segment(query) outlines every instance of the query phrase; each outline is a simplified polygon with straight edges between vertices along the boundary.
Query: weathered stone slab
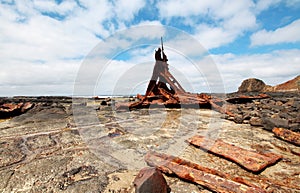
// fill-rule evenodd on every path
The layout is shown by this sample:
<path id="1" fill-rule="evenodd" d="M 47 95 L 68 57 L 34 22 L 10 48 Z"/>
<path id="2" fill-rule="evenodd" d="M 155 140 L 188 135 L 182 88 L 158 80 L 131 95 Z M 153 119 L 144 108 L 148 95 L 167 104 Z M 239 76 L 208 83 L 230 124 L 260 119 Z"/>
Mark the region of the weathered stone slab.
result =
<path id="1" fill-rule="evenodd" d="M 0 168 L 5 166 L 9 166 L 20 162 L 24 160 L 26 156 L 27 155 L 23 154 L 21 145 L 23 142 L 24 141 L 20 138 L 18 138 L 18 139 L 2 141 L 0 141 Z"/>
<path id="2" fill-rule="evenodd" d="M 75 168 L 63 174 L 63 182 L 60 182 L 59 184 L 59 188 L 62 190 L 64 190 L 69 186 L 78 181 L 81 181 L 90 179 L 95 177 L 98 176 L 98 171 L 92 166 L 82 166 L 78 168 Z"/>
<path id="3" fill-rule="evenodd" d="M 189 143 L 193 145 L 204 149 L 210 152 L 218 155 L 232 161 L 237 163 L 246 169 L 251 171 L 254 172 L 259 172 L 266 168 L 266 167 L 275 163 L 283 157 L 274 153 L 266 153 L 262 154 L 252 151 L 241 148 L 231 144 L 226 143 L 219 139 L 215 140 L 209 139 L 202 136 L 194 136 L 188 140 Z"/>

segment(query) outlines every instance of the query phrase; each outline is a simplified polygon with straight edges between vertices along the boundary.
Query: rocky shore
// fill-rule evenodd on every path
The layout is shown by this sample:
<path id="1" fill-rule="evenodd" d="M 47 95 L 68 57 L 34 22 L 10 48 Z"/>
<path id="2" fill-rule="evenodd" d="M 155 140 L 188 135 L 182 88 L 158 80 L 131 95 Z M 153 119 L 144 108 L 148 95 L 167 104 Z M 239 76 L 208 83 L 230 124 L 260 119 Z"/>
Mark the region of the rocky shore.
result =
<path id="1" fill-rule="evenodd" d="M 116 112 L 113 108 L 115 100 L 108 99 L 80 98 L 75 100 L 69 97 L 26 97 L 0 98 L 0 104 L 9 103 L 30 103 L 35 105 L 21 115 L 10 117 L 5 117 L 0 120 L 0 188 L 2 192 L 128 192 L 135 192 L 133 182 L 140 170 L 147 165 L 144 160 L 146 153 L 151 150 L 178 156 L 195 163 L 227 173 L 235 177 L 242 177 L 268 192 L 300 192 L 300 157 L 300 147 L 275 137 L 271 130 L 274 126 L 286 128 L 299 133 L 299 109 L 300 97 L 298 93 L 266 93 L 271 97 L 241 104 L 226 103 L 226 108 L 235 114 L 234 116 L 224 115 L 208 109 L 171 109 L 157 108 L 132 111 Z M 283 157 L 279 162 L 258 173 L 249 172 L 237 164 L 190 145 L 185 141 L 196 134 L 200 134 L 221 139 L 225 142 L 256 152 L 270 152 L 275 153 Z M 164 174 L 167 183 L 172 192 L 203 192 L 212 192 L 204 187 L 180 179 L 174 176 Z M 226 97 L 230 98 L 237 96 L 236 92 Z M 246 93 L 251 96 L 258 93 Z"/>
<path id="2" fill-rule="evenodd" d="M 299 112 L 300 106 L 300 92 L 279 92 L 273 93 L 271 92 L 266 94 L 271 98 L 255 100 L 253 102 L 249 102 L 242 104 L 227 103 L 226 108 L 230 111 L 235 114 L 235 117 L 227 116 L 226 118 L 235 122 L 239 124 L 243 123 L 246 124 L 250 124 L 253 126 L 263 127 L 265 129 L 271 131 L 275 127 L 282 127 L 293 131 L 300 132 L 300 116 Z M 234 97 L 238 94 L 231 94 L 227 97 Z M 246 93 L 249 95 L 256 95 L 259 93 Z"/>

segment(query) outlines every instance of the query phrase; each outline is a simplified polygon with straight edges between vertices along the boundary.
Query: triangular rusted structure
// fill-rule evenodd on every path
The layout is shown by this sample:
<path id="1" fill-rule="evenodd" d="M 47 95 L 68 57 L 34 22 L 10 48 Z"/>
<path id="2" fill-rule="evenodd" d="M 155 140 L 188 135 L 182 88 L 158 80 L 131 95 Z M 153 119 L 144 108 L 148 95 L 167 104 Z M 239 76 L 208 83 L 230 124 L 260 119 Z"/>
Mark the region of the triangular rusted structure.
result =
<path id="1" fill-rule="evenodd" d="M 155 63 L 151 79 L 149 81 L 145 95 L 137 95 L 139 102 L 129 103 L 120 103 L 116 104 L 116 109 L 130 109 L 149 108 L 150 106 L 157 107 L 177 108 L 179 107 L 206 108 L 210 108 L 222 113 L 225 113 L 231 116 L 235 116 L 233 114 L 222 107 L 225 101 L 221 99 L 217 98 L 213 98 L 212 96 L 205 94 L 198 94 L 187 92 L 170 72 L 168 66 L 168 60 L 163 48 L 163 43 L 159 49 L 155 53 Z M 252 100 L 252 98 L 246 97 L 247 99 Z M 258 98 L 262 98 L 259 95 Z"/>
<path id="2" fill-rule="evenodd" d="M 137 98 L 141 100 L 140 101 L 133 103 L 129 105 L 129 109 L 140 108 L 146 108 L 152 105 L 168 107 L 170 108 L 175 107 L 180 107 L 184 105 L 186 106 L 199 108 L 199 105 L 209 108 L 213 105 L 211 101 L 211 96 L 204 94 L 197 94 L 186 92 L 185 90 L 172 74 L 170 73 L 169 68 L 168 60 L 166 54 L 164 53 L 163 42 L 161 46 L 155 53 L 155 63 L 151 79 L 149 82 L 146 92 L 144 96 L 138 94 Z"/>
<path id="3" fill-rule="evenodd" d="M 161 48 L 157 48 L 159 49 L 155 52 L 155 60 L 156 60 L 154 68 L 150 82 L 149 82 L 145 96 L 162 95 L 166 92 L 165 91 L 169 93 L 174 95 L 175 93 L 180 94 L 186 93 L 186 92 L 180 84 L 175 78 L 169 71 L 168 65 L 167 61 L 168 61 L 167 57 L 164 52 L 163 43 L 161 38 Z M 168 83 L 169 87 L 167 85 Z"/>

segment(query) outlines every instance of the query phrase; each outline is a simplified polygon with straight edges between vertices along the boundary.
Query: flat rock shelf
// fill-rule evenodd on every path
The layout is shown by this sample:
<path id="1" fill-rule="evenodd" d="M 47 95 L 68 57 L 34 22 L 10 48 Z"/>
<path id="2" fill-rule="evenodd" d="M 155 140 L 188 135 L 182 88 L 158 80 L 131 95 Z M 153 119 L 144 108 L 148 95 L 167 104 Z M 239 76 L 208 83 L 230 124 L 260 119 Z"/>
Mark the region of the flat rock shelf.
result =
<path id="1" fill-rule="evenodd" d="M 223 114 L 207 109 L 186 108 L 182 109 L 151 108 L 132 111 L 114 111 L 112 100 L 119 100 L 128 101 L 128 98 L 114 99 L 82 99 L 82 103 L 72 104 L 72 98 L 63 97 L 19 98 L 1 99 L 8 103 L 30 102 L 35 105 L 25 113 L 17 116 L 0 119 L 0 192 L 123 192 L 135 192 L 133 182 L 140 169 L 147 167 L 145 156 L 149 151 L 153 151 L 179 157 L 192 163 L 224 173 L 234 179 L 242 178 L 260 190 L 268 192 L 300 192 L 300 147 L 281 139 L 262 126 L 253 126 L 249 124 L 238 124 L 225 118 Z M 282 156 L 281 160 L 257 173 L 250 172 L 231 161 L 198 148 L 190 144 L 186 141 L 194 135 L 200 135 L 219 140 L 238 147 L 263 154 L 270 152 Z M 185 192 L 205 193 L 213 192 L 208 187 L 189 182 L 169 174 L 163 174 L 171 191 L 180 193 Z M 74 119 L 74 110 L 75 106 L 79 112 L 81 107 L 88 108 L 92 111 L 77 113 L 83 121 L 93 113 L 97 118 L 95 122 L 91 121 L 85 124 L 78 124 Z M 107 101 L 108 105 L 100 105 L 103 100 Z M 296 108 L 296 97 L 292 107 Z M 237 108 L 237 112 L 243 110 Z M 261 102 L 258 106 L 265 103 Z"/>

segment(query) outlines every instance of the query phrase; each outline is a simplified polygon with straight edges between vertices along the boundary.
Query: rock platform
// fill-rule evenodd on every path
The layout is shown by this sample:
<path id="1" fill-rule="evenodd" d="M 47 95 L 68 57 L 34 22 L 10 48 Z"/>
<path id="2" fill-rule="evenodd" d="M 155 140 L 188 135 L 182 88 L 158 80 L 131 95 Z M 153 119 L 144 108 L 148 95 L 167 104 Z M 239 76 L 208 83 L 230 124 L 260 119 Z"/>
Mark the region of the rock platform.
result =
<path id="1" fill-rule="evenodd" d="M 75 104 L 71 97 L 26 97 L 2 98 L 1 102 L 14 103 L 27 102 L 34 103 L 34 107 L 23 114 L 0 120 L 0 184 L 1 192 L 122 192 L 134 192 L 133 182 L 139 170 L 147 166 L 144 157 L 148 151 L 156 151 L 181 157 L 192 162 L 227 173 L 235 177 L 241 177 L 261 188 L 268 192 L 300 192 L 300 147 L 275 137 L 270 128 L 274 126 L 282 126 L 299 133 L 299 93 L 293 93 L 279 94 L 273 93 L 270 99 L 255 100 L 251 103 L 239 104 L 228 104 L 227 108 L 234 112 L 238 117 L 226 116 L 208 109 L 172 109 L 156 108 L 122 112 L 115 112 L 113 108 L 113 100 L 99 99 L 79 99 Z M 270 152 L 278 154 L 283 157 L 279 162 L 258 173 L 249 172 L 235 163 L 212 154 L 188 144 L 185 140 L 197 134 L 207 136 L 227 142 L 248 150 L 264 153 Z M 212 191 L 201 186 L 189 183 L 171 175 L 164 175 L 171 192 L 203 193 Z M 101 105 L 104 100 L 109 102 Z M 95 114 L 97 119 L 91 119 Z M 76 116 L 73 112 L 76 107 Z"/>

